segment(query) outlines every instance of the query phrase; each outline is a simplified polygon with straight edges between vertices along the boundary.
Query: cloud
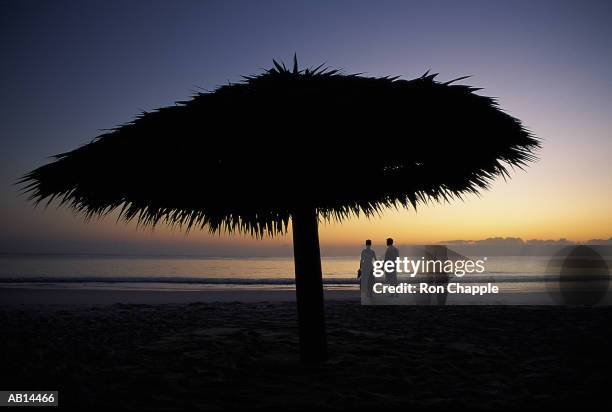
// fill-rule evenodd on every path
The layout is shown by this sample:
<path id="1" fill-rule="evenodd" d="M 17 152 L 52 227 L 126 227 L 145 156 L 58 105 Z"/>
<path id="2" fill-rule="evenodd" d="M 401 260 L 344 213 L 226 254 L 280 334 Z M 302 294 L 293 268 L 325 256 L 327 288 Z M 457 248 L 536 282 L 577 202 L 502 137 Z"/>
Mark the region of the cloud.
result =
<path id="1" fill-rule="evenodd" d="M 608 245 L 612 244 L 612 237 L 605 239 L 592 239 L 585 242 L 576 242 L 565 238 L 561 238 L 556 240 L 552 239 L 530 239 L 525 241 L 521 238 L 517 237 L 491 237 L 486 239 L 476 240 L 465 240 L 461 239 L 457 240 L 450 240 L 439 242 L 441 244 L 457 246 L 527 246 L 545 246 L 549 245 L 560 246 L 580 244 L 599 245 Z"/>
<path id="2" fill-rule="evenodd" d="M 612 237 L 608 239 L 593 239 L 586 242 L 577 242 L 563 238 L 557 240 L 549 239 L 530 239 L 526 241 L 517 237 L 491 237 L 486 239 L 476 240 L 452 240 L 439 243 L 447 245 L 458 253 L 465 255 L 502 256 L 522 255 L 525 256 L 549 256 L 566 247 L 583 244 L 594 246 L 598 245 L 608 247 L 598 249 L 602 255 L 608 256 L 612 254 Z"/>
<path id="3" fill-rule="evenodd" d="M 526 244 L 531 245 L 572 245 L 576 243 L 574 242 L 564 238 L 562 238 L 558 240 L 547 240 L 535 239 L 531 239 L 526 242 Z"/>
<path id="4" fill-rule="evenodd" d="M 486 245 L 507 246 L 523 246 L 525 242 L 520 238 L 508 237 L 504 238 L 500 237 L 492 237 L 494 238 L 489 238 L 482 240 L 478 240 L 474 242 L 478 245 Z"/>
<path id="5" fill-rule="evenodd" d="M 612 245 L 612 237 L 611 237 L 607 239 L 592 239 L 587 241 L 586 244 L 593 245 Z"/>
<path id="6" fill-rule="evenodd" d="M 487 239 L 475 240 L 452 240 L 440 242 L 440 244 L 457 245 L 462 245 L 469 246 L 476 245 L 483 246 L 487 245 L 498 246 L 522 246 L 526 243 L 520 238 L 510 237 L 502 238 L 504 237 L 492 237 Z"/>

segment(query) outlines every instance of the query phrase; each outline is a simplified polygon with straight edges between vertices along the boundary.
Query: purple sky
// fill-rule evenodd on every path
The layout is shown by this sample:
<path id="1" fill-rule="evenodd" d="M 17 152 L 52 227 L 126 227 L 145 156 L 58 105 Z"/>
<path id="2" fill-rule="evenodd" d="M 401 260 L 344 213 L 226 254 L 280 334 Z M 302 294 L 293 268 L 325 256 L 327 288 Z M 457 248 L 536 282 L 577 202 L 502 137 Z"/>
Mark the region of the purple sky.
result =
<path id="1" fill-rule="evenodd" d="M 525 122 L 533 131 L 545 138 L 542 170 L 534 172 L 533 181 L 561 185 L 576 173 L 569 173 L 558 181 L 550 180 L 578 154 L 582 179 L 612 183 L 609 160 L 612 150 L 610 135 L 612 107 L 612 5 L 605 1 L 356 2 L 310 1 L 306 2 L 108 1 L 0 1 L 2 109 L 0 113 L 0 251 L 79 250 L 77 246 L 89 240 L 88 250 L 125 240 L 122 234 L 102 230 L 101 235 L 87 237 L 87 226 L 61 212 L 33 210 L 18 194 L 12 183 L 25 172 L 45 162 L 47 157 L 90 141 L 101 130 L 127 121 L 140 111 L 166 105 L 185 98 L 200 88 L 209 89 L 271 66 L 272 57 L 289 61 L 295 51 L 300 61 L 312 67 L 326 61 L 330 66 L 371 75 L 401 75 L 408 79 L 431 69 L 445 79 L 471 74 L 469 83 L 485 88 L 484 93 L 499 97 L 502 107 Z M 59 228 L 47 223 L 53 219 L 65 223 Z M 129 247 L 139 251 L 138 240 L 130 240 Z M 592 195 L 595 200 L 602 186 L 596 186 Z"/>

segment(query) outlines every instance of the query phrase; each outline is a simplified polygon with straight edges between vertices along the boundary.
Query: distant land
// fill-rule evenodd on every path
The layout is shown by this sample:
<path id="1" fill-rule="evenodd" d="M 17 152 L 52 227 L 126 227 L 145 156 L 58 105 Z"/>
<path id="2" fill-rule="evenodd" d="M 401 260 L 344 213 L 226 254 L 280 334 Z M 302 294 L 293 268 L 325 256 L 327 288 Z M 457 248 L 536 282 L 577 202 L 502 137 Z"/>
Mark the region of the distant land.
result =
<path id="1" fill-rule="evenodd" d="M 526 241 L 520 238 L 508 237 L 494 237 L 481 240 L 451 240 L 438 243 L 446 245 L 458 253 L 469 256 L 550 256 L 569 246 L 582 245 L 587 245 L 591 246 L 603 256 L 612 256 L 612 237 L 605 239 L 592 239 L 582 243 L 575 242 L 567 239 L 551 240 L 532 239 Z"/>

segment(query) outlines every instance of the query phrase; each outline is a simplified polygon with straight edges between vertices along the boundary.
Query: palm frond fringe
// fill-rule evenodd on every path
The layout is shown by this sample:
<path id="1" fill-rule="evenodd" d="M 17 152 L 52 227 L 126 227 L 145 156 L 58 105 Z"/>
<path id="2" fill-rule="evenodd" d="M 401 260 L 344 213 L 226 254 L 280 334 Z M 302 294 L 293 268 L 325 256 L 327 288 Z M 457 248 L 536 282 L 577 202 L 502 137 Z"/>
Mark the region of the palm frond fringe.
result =
<path id="1" fill-rule="evenodd" d="M 119 218 L 149 227 L 162 223 L 183 228 L 247 233 L 258 237 L 286 232 L 292 213 L 299 208 L 316 208 L 323 220 L 342 220 L 352 215 L 369 217 L 387 208 L 413 208 L 432 201 L 449 201 L 486 190 L 496 177 L 510 178 L 509 169 L 522 169 L 535 160 L 540 141 L 522 125 L 521 121 L 500 110 L 495 99 L 477 94 L 478 88 L 455 83 L 466 78 L 437 82 L 437 74 L 426 74 L 410 81 L 393 77 L 368 77 L 323 67 L 300 69 L 295 58 L 291 69 L 274 60 L 274 67 L 258 75 L 244 76 L 243 81 L 219 87 L 211 92 L 197 93 L 189 100 L 138 115 L 133 121 L 111 129 L 84 146 L 55 156 L 54 161 L 28 173 L 17 183 L 35 204 L 58 202 L 90 218 L 118 211 Z"/>

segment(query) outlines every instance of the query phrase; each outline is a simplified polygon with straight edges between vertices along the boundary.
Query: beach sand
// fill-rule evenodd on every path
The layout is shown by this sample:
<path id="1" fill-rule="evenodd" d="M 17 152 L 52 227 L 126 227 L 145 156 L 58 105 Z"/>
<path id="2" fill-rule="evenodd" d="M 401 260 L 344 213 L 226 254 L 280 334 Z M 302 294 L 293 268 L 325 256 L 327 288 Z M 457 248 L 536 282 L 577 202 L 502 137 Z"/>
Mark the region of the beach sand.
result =
<path id="1" fill-rule="evenodd" d="M 92 293 L 89 304 L 5 304 L 0 310 L 3 337 L 0 342 L 2 388 L 59 390 L 60 406 L 83 410 L 94 408 L 139 410 L 171 410 L 200 408 L 206 410 L 268 410 L 272 408 L 286 410 L 346 410 L 370 408 L 380 410 L 408 409 L 451 410 L 464 406 L 473 410 L 578 406 L 582 409 L 608 405 L 612 308 L 464 306 L 434 307 L 364 307 L 342 291 L 339 296 L 327 295 L 327 327 L 331 360 L 320 366 L 306 366 L 299 364 L 295 303 L 281 301 L 291 296 L 281 293 L 266 302 L 256 302 L 256 294 L 238 303 L 226 296 L 217 303 L 212 295 L 200 303 L 100 304 Z"/>
<path id="2" fill-rule="evenodd" d="M 156 304 L 206 302 L 287 302 L 295 300 L 295 289 L 279 289 L 262 288 L 256 289 L 238 289 L 232 290 L 223 288 L 204 290 L 154 290 L 98 289 L 29 287 L 0 287 L 0 305 L 27 305 L 88 304 L 103 305 L 119 303 L 134 304 Z M 359 301 L 360 297 L 358 290 L 325 290 L 326 299 L 333 300 L 352 300 Z"/>

